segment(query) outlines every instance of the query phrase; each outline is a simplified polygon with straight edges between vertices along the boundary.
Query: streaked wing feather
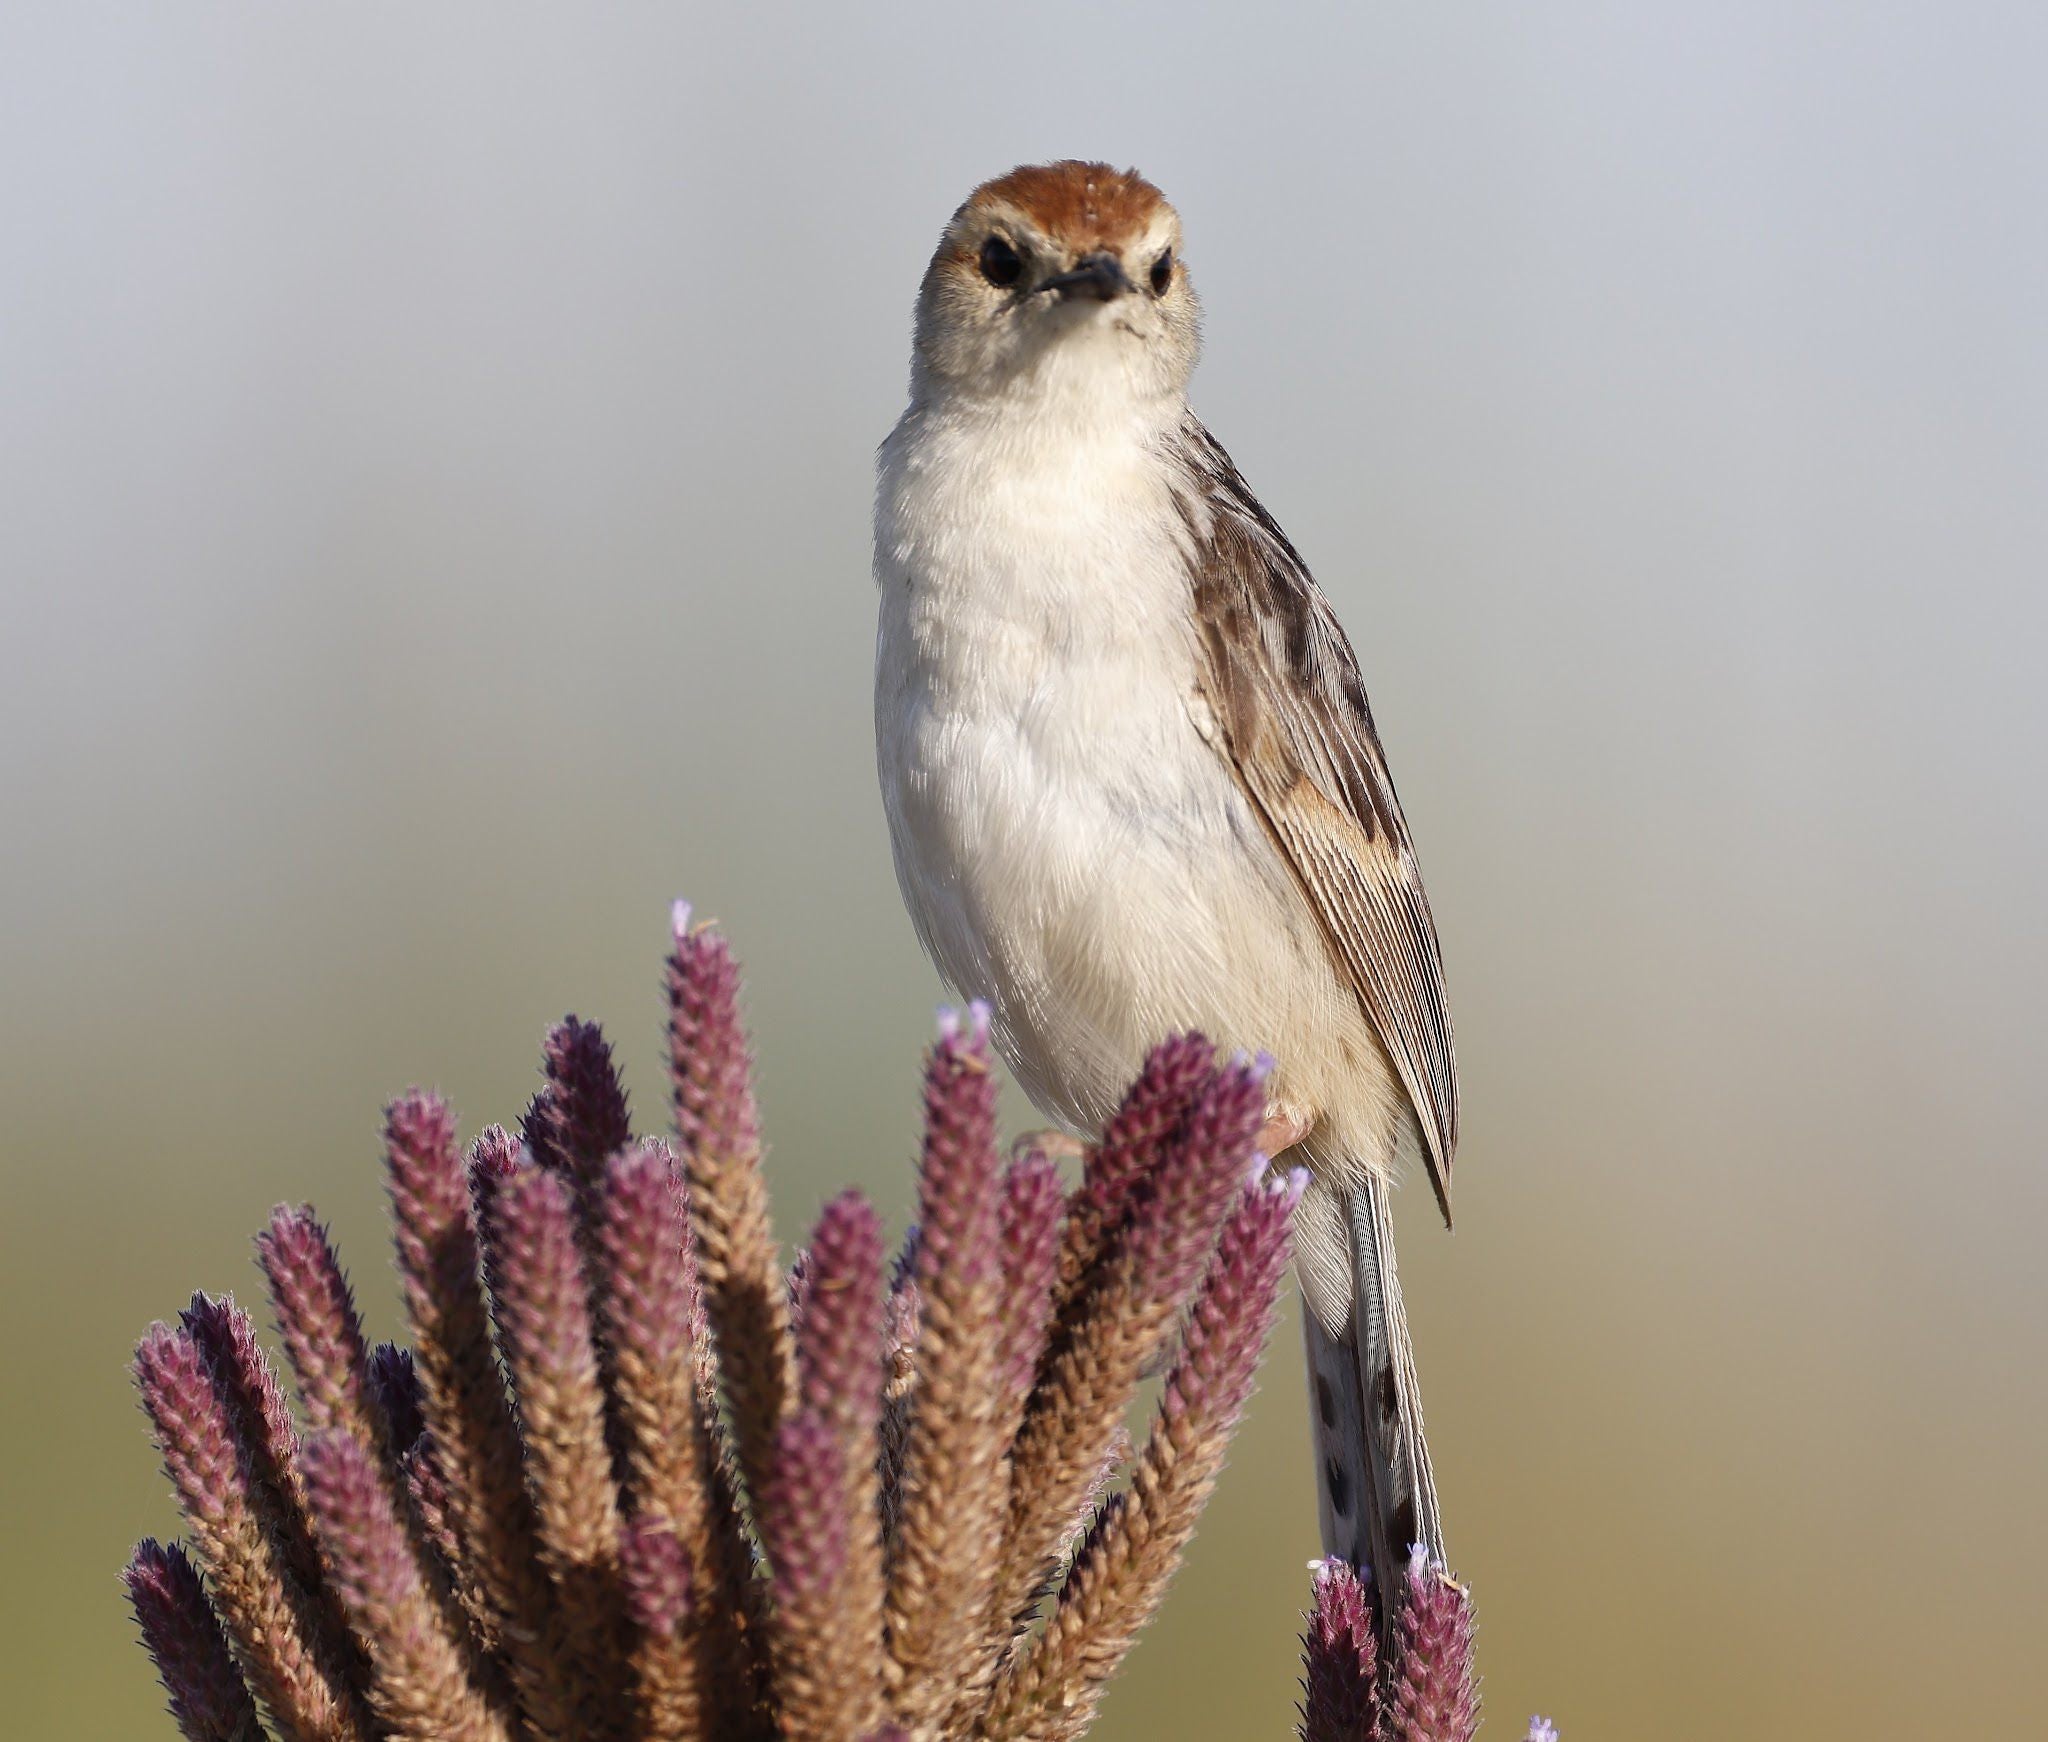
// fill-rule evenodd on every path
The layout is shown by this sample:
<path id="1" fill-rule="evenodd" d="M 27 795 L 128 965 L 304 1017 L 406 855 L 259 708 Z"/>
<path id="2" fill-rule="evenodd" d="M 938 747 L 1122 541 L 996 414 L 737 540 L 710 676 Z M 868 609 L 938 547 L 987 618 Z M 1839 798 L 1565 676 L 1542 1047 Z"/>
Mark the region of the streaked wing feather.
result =
<path id="1" fill-rule="evenodd" d="M 1202 686 L 1226 756 L 1299 880 L 1414 1106 L 1433 1186 L 1448 1221 L 1450 1172 L 1459 1131 L 1455 1058 L 1438 939 L 1409 833 L 1388 773 L 1354 655 L 1328 603 L 1294 549 L 1251 492 L 1220 445 L 1192 417 L 1183 432 L 1184 504 L 1203 653 Z"/>

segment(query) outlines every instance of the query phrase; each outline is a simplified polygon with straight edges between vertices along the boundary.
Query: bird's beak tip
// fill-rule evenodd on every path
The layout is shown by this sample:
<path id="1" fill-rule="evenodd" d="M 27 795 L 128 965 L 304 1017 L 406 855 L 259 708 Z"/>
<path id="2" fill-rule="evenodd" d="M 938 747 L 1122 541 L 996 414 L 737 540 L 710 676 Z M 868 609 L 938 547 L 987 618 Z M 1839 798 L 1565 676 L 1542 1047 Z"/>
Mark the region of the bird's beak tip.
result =
<path id="1" fill-rule="evenodd" d="M 1040 292 L 1057 294 L 1062 301 L 1075 297 L 1089 297 L 1099 301 L 1110 301 L 1135 289 L 1117 256 L 1107 252 L 1098 252 L 1081 257 L 1071 269 L 1045 280 L 1037 287 Z"/>

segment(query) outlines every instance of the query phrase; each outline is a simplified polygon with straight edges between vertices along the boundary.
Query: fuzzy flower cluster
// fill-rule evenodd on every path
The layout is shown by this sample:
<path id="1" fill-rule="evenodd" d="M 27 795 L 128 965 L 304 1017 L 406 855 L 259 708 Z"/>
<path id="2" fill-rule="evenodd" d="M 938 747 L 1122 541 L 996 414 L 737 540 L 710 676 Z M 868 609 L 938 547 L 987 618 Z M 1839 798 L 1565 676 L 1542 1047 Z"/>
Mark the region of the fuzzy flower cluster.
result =
<path id="1" fill-rule="evenodd" d="M 1471 1742 L 1479 1725 L 1479 1701 L 1472 1665 L 1472 1612 L 1467 1592 L 1416 1548 L 1391 1614 L 1382 1617 L 1358 1571 L 1342 1561 L 1322 1561 L 1315 1568 L 1313 1606 L 1304 1636 L 1301 1742 Z M 1558 1732 L 1541 1717 L 1532 1721 L 1525 1742 L 1558 1742 Z"/>
<path id="2" fill-rule="evenodd" d="M 185 1545 L 140 1544 L 125 1577 L 178 1727 L 195 1742 L 881 1742 L 1056 1742 L 1079 1735 L 1176 1568 L 1217 1477 L 1275 1314 L 1299 1182 L 1257 1177 L 1264 1073 L 1187 1035 L 1159 1047 L 1069 1187 L 1050 1159 L 1000 1148 L 986 1013 L 947 1020 L 926 1065 L 915 1228 L 891 1255 L 876 1210 L 854 1192 L 834 1200 L 787 1271 L 770 1220 L 736 966 L 724 940 L 679 909 L 667 971 L 674 1140 L 636 1137 L 606 1039 L 572 1017 L 547 1036 L 544 1084 L 516 1132 L 493 1126 L 464 1146 L 442 1101 L 414 1091 L 386 1111 L 385 1163 L 410 1347 L 369 1344 L 336 1251 L 310 1209 L 279 1209 L 257 1247 L 296 1411 L 244 1310 L 208 1295 L 141 1339 L 134 1371 L 187 1531 Z M 1369 1626 L 1319 1593 L 1309 1657 L 1309 1736 L 1369 1738 L 1384 1706 L 1406 1737 L 1469 1736 L 1468 1624 L 1421 1578 L 1401 1621 L 1413 1669 L 1377 1693 Z M 1142 1444 L 1123 1426 L 1142 1378 L 1164 1376 Z"/>

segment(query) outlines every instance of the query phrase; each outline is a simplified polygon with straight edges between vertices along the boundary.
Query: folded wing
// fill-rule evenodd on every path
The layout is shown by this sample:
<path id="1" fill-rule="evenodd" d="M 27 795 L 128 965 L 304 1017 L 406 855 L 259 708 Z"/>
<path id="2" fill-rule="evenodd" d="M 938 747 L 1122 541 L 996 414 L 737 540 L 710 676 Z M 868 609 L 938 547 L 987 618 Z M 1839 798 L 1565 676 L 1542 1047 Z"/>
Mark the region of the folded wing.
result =
<path id="1" fill-rule="evenodd" d="M 1385 764 L 1355 657 L 1329 605 L 1289 541 L 1254 497 L 1220 444 L 1192 417 L 1182 434 L 1186 481 L 1183 503 L 1201 639 L 1201 690 L 1215 723 L 1214 740 L 1287 859 L 1406 1089 L 1417 1119 L 1433 1187 L 1448 1222 L 1450 1173 L 1459 1130 L 1455 1058 L 1438 939 L 1409 834 Z"/>

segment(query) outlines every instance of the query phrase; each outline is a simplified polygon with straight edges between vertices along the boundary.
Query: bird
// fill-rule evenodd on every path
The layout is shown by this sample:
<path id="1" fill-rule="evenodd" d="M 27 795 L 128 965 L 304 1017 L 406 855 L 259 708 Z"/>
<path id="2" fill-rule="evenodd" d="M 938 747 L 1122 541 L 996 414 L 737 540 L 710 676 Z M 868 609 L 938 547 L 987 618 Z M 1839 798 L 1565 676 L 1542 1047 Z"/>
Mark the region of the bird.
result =
<path id="1" fill-rule="evenodd" d="M 1399 1176 L 1425 1171 L 1448 1226 L 1459 1092 L 1438 935 L 1351 644 L 1303 559 L 1187 402 L 1202 326 L 1176 211 L 1137 171 L 1071 160 L 1022 166 L 975 189 L 948 221 L 917 293 L 908 405 L 878 453 L 875 522 L 877 763 L 897 878 L 921 944 L 957 994 L 987 1001 L 996 1047 L 1035 1106 L 1074 1137 L 1098 1130 L 1160 1036 L 1186 1030 L 1274 1060 L 1262 1149 L 1309 1172 L 1295 1224 L 1323 1552 L 1369 1571 L 1384 1628 L 1414 1553 L 1444 1564 L 1443 1530 L 1393 1246 L 1390 1193 Z"/>

